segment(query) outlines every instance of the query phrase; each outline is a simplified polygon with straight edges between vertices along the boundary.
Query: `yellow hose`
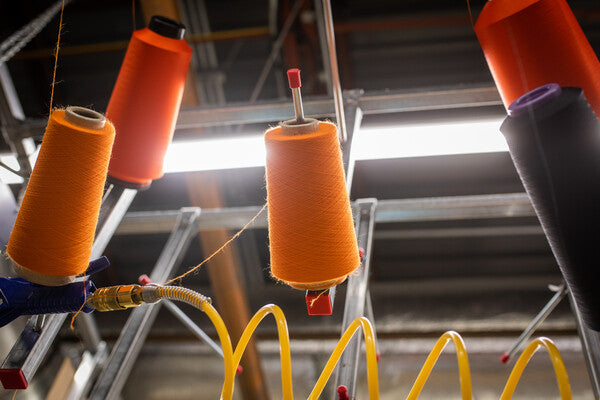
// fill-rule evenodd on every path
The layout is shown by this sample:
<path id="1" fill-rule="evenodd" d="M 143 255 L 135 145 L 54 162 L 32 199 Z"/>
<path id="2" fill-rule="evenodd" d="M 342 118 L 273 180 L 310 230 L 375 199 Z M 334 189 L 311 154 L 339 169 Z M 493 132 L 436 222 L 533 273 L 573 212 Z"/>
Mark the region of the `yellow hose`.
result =
<path id="1" fill-rule="evenodd" d="M 318 399 L 342 354 L 350 340 L 358 328 L 362 327 L 366 348 L 367 370 L 367 375 L 369 395 L 369 400 L 379 400 L 379 394 L 378 374 L 375 339 L 372 326 L 368 319 L 361 317 L 353 321 L 345 331 L 335 348 L 319 378 L 313 390 L 309 395 L 308 400 L 316 400 Z"/>
<path id="2" fill-rule="evenodd" d="M 224 361 L 224 382 L 221 397 L 222 400 L 230 400 L 233 395 L 235 373 L 238 363 L 233 364 L 233 352 L 230 337 L 227 329 L 220 315 L 210 303 L 209 299 L 196 292 L 186 288 L 175 286 L 157 286 L 156 293 L 157 298 L 181 301 L 191 305 L 205 312 L 215 327 L 217 331 L 223 353 Z"/>
<path id="3" fill-rule="evenodd" d="M 564 400 L 572 400 L 572 395 L 569 380 L 562 358 L 555 344 L 549 339 L 545 337 L 540 337 L 531 342 L 525 349 L 515 364 L 502 394 L 499 400 L 507 400 L 511 399 L 514 392 L 524 370 L 530 360 L 536 351 L 542 347 L 546 349 L 550 357 L 554 370 L 561 398 Z"/>
<path id="4" fill-rule="evenodd" d="M 448 331 L 439 338 L 426 360 L 424 365 L 419 374 L 406 400 L 415 400 L 419 395 L 439 357 L 448 342 L 453 341 L 456 351 L 459 369 L 459 376 L 462 396 L 463 400 L 472 400 L 471 378 L 467 352 L 461 336 L 457 333 L 453 331 Z"/>
<path id="5" fill-rule="evenodd" d="M 276 321 L 280 346 L 281 372 L 283 400 L 293 400 L 291 360 L 288 328 L 284 314 L 278 306 L 270 304 L 263 307 L 255 314 L 245 329 L 234 352 L 228 331 L 220 315 L 210 303 L 209 299 L 189 289 L 175 286 L 158 286 L 155 297 L 185 302 L 205 312 L 217 330 L 224 356 L 224 381 L 220 400 L 232 400 L 236 369 L 251 337 L 258 325 L 267 315 L 272 314 Z M 367 373 L 369 400 L 379 400 L 379 389 L 375 339 L 372 325 L 366 318 L 362 317 L 353 321 L 341 337 L 307 400 L 318 400 L 345 348 L 358 329 L 362 328 L 366 349 Z M 451 340 L 456 349 L 461 390 L 463 400 L 472 400 L 471 378 L 468 357 L 464 342 L 458 333 L 450 331 L 443 334 L 438 340 L 426 360 L 407 398 L 409 400 L 415 400 L 419 396 L 441 353 Z M 544 347 L 550 355 L 562 400 L 572 400 L 572 396 L 567 372 L 559 352 L 555 345 L 549 338 L 541 337 L 529 344 L 517 361 L 510 375 L 500 400 L 510 400 L 526 366 L 533 355 L 539 348 Z"/>
<path id="6" fill-rule="evenodd" d="M 289 337 L 287 323 L 283 311 L 276 305 L 270 304 L 264 306 L 255 314 L 246 327 L 236 347 L 233 357 L 234 361 L 234 365 L 238 365 L 250 339 L 255 330 L 264 317 L 272 313 L 276 321 L 280 346 L 281 373 L 283 400 L 293 400 L 292 376 Z"/>

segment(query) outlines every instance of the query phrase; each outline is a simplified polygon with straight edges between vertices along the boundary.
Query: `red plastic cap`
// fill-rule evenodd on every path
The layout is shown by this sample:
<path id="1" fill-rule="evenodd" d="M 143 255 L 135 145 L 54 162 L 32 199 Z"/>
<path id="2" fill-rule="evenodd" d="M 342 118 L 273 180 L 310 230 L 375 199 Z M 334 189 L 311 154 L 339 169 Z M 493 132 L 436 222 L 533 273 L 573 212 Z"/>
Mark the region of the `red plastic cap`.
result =
<path id="1" fill-rule="evenodd" d="M 321 294 L 317 293 L 310 293 L 306 294 L 306 298 L 307 310 L 309 315 L 332 315 L 332 307 L 331 300 L 329 292 Z"/>
<path id="2" fill-rule="evenodd" d="M 506 353 L 504 353 L 501 357 L 501 359 L 500 359 L 502 363 L 507 363 L 507 362 L 509 359 L 509 355 Z"/>
<path id="3" fill-rule="evenodd" d="M 148 284 L 153 283 L 152 282 L 149 277 L 145 274 L 144 274 L 138 277 L 138 283 L 143 286 L 148 285 Z"/>
<path id="4" fill-rule="evenodd" d="M 359 247 L 358 249 L 360 261 L 362 262 L 364 259 L 365 255 L 365 251 L 364 249 Z"/>
<path id="5" fill-rule="evenodd" d="M 345 385 L 341 385 L 337 388 L 338 400 L 349 400 L 348 390 L 346 386 Z"/>
<path id="6" fill-rule="evenodd" d="M 0 369 L 0 380 L 5 390 L 22 390 L 27 389 L 28 383 L 21 369 Z"/>
<path id="7" fill-rule="evenodd" d="M 240 375 L 243 371 L 243 367 L 240 365 L 238 365 L 236 371 L 236 375 Z"/>
<path id="8" fill-rule="evenodd" d="M 301 86 L 300 70 L 296 68 L 291 68 L 293 69 L 288 69 L 287 74 L 290 88 L 293 89 L 302 87 Z"/>

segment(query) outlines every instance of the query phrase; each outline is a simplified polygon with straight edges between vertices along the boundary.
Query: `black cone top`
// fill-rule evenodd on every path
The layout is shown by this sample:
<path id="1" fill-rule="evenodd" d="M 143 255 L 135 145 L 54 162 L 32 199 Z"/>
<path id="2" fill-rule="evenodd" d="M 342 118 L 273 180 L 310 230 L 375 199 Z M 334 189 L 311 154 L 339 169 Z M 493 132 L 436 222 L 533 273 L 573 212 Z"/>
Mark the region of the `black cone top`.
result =
<path id="1" fill-rule="evenodd" d="M 148 27 L 150 30 L 162 36 L 179 40 L 184 38 L 185 30 L 185 25 L 179 22 L 169 18 L 161 16 L 156 15 L 152 16 Z"/>

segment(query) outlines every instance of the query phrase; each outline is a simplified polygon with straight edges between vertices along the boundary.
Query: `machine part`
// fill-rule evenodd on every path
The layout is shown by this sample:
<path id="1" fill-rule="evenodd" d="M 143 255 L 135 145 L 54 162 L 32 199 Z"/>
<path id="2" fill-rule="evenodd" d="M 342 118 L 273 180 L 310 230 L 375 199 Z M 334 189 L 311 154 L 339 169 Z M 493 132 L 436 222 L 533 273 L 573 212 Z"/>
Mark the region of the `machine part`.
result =
<path id="1" fill-rule="evenodd" d="M 555 294 L 535 317 L 518 338 L 508 351 L 501 356 L 501 362 L 506 363 L 518 352 L 525 342 L 529 340 L 531 336 L 562 300 L 568 292 L 567 286 L 563 283 L 558 289 Z"/>
<path id="2" fill-rule="evenodd" d="M 367 303 L 368 289 L 368 282 L 370 275 L 370 265 L 372 250 L 373 235 L 375 223 L 375 212 L 377 205 L 377 199 L 362 199 L 357 201 L 358 211 L 358 216 L 356 224 L 356 231 L 359 247 L 364 249 L 364 256 L 357 272 L 349 275 L 348 280 L 342 325 L 342 333 L 358 318 L 363 317 Z M 349 343 L 341 357 L 336 376 L 335 387 L 346 386 L 350 398 L 354 398 L 356 390 L 356 380 L 361 342 L 359 337 L 354 337 Z"/>
<path id="3" fill-rule="evenodd" d="M 97 289 L 87 302 L 88 307 L 90 307 L 102 312 L 107 311 L 123 310 L 129 308 L 136 307 L 143 303 L 141 292 L 141 286 L 137 285 L 120 285 Z"/>
<path id="4" fill-rule="evenodd" d="M 292 92 L 293 102 L 294 106 L 295 118 L 281 123 L 281 127 L 283 135 L 291 135 L 289 136 L 302 135 L 312 133 L 317 131 L 319 127 L 319 121 L 312 118 L 305 118 L 304 115 L 300 88 L 301 86 L 300 69 L 294 68 L 287 71 L 289 86 Z"/>
<path id="5" fill-rule="evenodd" d="M 335 296 L 336 286 L 335 286 L 324 291 L 315 291 L 307 290 L 305 296 L 308 314 L 311 315 L 331 315 L 333 311 L 333 308 Z"/>
<path id="6" fill-rule="evenodd" d="M 92 308 L 85 306 L 85 299 L 94 292 L 95 286 L 91 281 L 75 282 L 65 285 L 56 287 L 52 286 L 45 286 L 34 284 L 22 278 L 0 278 L 0 327 L 5 326 L 19 316 L 30 315 L 52 314 L 81 311 L 88 313 L 92 311 Z M 44 323 L 36 323 L 35 328 L 39 331 Z"/>

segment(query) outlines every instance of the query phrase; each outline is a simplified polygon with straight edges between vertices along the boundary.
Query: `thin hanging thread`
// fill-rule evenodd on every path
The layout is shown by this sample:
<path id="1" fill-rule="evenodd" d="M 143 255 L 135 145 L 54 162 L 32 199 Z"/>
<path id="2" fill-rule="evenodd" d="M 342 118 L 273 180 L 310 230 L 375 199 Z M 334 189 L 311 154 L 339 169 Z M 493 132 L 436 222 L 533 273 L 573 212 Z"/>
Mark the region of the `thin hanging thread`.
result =
<path id="1" fill-rule="evenodd" d="M 65 5 L 64 0 L 62 0 L 61 13 L 60 11 L 59 26 L 57 39 L 56 46 L 55 55 L 52 79 L 51 90 L 50 104 L 49 111 L 49 119 L 52 113 L 53 99 L 56 80 L 57 63 L 60 45 L 61 31 L 62 33 L 63 16 Z"/>
<path id="2" fill-rule="evenodd" d="M 466 0 L 468 11 L 471 25 L 474 29 L 474 21 L 472 13 L 471 4 L 470 5 L 470 0 Z"/>
<path id="3" fill-rule="evenodd" d="M 190 269 L 186 272 L 162 284 L 167 285 L 171 284 L 176 281 L 181 281 L 183 278 L 196 271 L 225 249 L 228 245 L 240 236 L 261 214 L 267 207 L 267 202 L 261 208 L 252 218 L 249 222 L 245 225 L 236 233 L 220 247 L 209 256 L 200 263 Z"/>
<path id="4" fill-rule="evenodd" d="M 74 313 L 71 319 L 70 324 L 70 330 L 74 332 L 74 324 L 75 320 L 79 315 L 81 313 L 87 302 L 87 293 L 86 289 L 85 284 L 83 286 L 84 300 L 82 304 L 75 314 Z M 87 278 L 87 277 L 84 273 L 83 279 L 84 283 Z"/>
<path id="5" fill-rule="evenodd" d="M 132 0 L 132 4 L 131 2 L 132 8 L 132 23 L 133 31 L 137 30 L 136 29 L 136 19 L 135 4 L 135 0 Z"/>

